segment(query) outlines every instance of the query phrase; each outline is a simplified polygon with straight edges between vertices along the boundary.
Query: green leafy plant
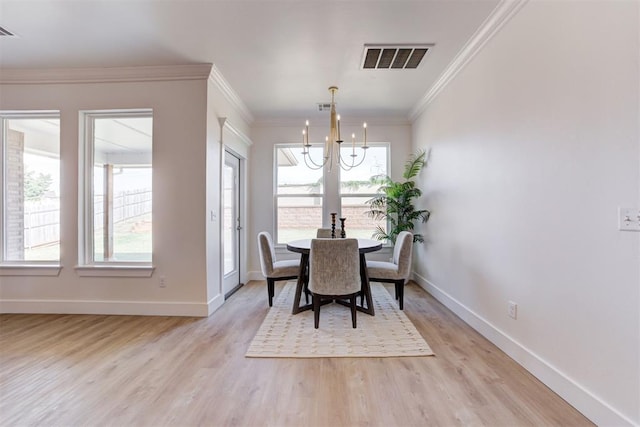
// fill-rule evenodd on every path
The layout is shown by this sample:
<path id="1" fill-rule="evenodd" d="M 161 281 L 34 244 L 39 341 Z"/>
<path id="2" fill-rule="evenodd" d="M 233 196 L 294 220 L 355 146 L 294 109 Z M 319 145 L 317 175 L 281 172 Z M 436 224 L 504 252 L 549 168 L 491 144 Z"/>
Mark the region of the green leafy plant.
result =
<path id="1" fill-rule="evenodd" d="M 25 198 L 28 200 L 39 200 L 48 192 L 53 182 L 53 180 L 50 174 L 44 174 L 40 173 L 36 176 L 34 171 L 26 170 L 24 174 L 24 186 Z"/>
<path id="2" fill-rule="evenodd" d="M 422 191 L 417 187 L 414 180 L 426 163 L 426 151 L 421 151 L 411 156 L 405 164 L 405 169 L 403 175 L 405 181 L 399 182 L 394 181 L 388 176 L 384 175 L 376 178 L 381 185 L 379 189 L 380 194 L 366 202 L 371 207 L 367 215 L 376 220 L 386 219 L 390 226 L 388 233 L 383 227 L 378 226 L 372 237 L 379 240 L 386 240 L 394 243 L 398 234 L 402 231 L 409 231 L 413 232 L 415 223 L 419 221 L 423 223 L 427 223 L 431 212 L 425 209 L 419 210 L 415 208 L 413 200 L 422 195 Z M 413 242 L 424 242 L 423 236 L 418 233 L 413 233 Z"/>

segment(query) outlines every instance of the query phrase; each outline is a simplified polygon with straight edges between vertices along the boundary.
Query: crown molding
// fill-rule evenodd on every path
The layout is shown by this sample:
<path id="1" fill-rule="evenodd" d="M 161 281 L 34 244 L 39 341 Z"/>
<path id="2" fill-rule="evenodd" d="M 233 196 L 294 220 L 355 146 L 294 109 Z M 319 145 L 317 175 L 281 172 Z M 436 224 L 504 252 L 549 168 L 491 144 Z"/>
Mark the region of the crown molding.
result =
<path id="1" fill-rule="evenodd" d="M 248 125 L 253 124 L 254 118 L 250 111 L 246 105 L 227 81 L 215 65 L 212 65 L 209 80 L 221 91 L 223 95 L 239 113 Z"/>
<path id="2" fill-rule="evenodd" d="M 437 96 L 455 77 L 486 44 L 524 5 L 529 0 L 501 0 L 489 16 L 467 42 L 449 65 L 427 92 L 412 109 L 409 116 L 410 121 L 414 121 L 425 111 L 428 106 Z"/>
<path id="3" fill-rule="evenodd" d="M 0 84 L 43 84 L 129 82 L 154 81 L 195 80 L 206 80 L 210 75 L 212 64 L 191 64 L 187 65 L 149 66 L 119 67 L 81 68 L 31 69 L 0 69 Z"/>
<path id="4" fill-rule="evenodd" d="M 238 138 L 244 143 L 248 146 L 250 146 L 254 143 L 252 141 L 247 135 L 231 124 L 229 120 L 225 118 L 223 123 L 222 124 L 223 129 L 227 130 Z"/>

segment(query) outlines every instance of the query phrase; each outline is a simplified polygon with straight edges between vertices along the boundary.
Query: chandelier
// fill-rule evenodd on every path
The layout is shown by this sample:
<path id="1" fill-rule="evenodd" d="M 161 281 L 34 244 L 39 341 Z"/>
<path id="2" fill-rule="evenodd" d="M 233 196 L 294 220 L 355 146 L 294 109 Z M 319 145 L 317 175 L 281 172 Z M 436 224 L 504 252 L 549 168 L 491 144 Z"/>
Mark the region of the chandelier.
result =
<path id="1" fill-rule="evenodd" d="M 322 168 L 327 164 L 330 172 L 334 164 L 339 165 L 343 170 L 347 171 L 362 164 L 366 156 L 367 148 L 367 124 L 363 122 L 363 140 L 362 145 L 358 145 L 358 151 L 362 155 L 356 154 L 356 147 L 355 134 L 351 134 L 351 154 L 349 154 L 350 160 L 343 158 L 341 151 L 343 141 L 341 137 L 340 126 L 340 115 L 336 114 L 335 101 L 334 102 L 335 94 L 339 89 L 335 85 L 328 88 L 331 94 L 330 115 L 330 135 L 325 137 L 325 141 L 322 160 L 318 162 L 314 161 L 310 155 L 309 130 L 309 121 L 307 120 L 305 124 L 305 128 L 302 132 L 303 157 L 307 167 L 316 170 Z"/>

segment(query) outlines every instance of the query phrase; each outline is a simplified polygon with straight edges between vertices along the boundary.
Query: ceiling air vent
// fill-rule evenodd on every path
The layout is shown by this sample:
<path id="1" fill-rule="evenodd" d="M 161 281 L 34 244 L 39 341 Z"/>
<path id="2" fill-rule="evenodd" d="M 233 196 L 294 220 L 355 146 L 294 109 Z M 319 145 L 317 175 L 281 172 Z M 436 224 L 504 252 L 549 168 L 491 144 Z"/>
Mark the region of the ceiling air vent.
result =
<path id="1" fill-rule="evenodd" d="M 331 104 L 329 103 L 317 103 L 318 111 L 322 112 L 323 111 L 330 111 L 331 107 Z"/>
<path id="2" fill-rule="evenodd" d="M 0 27 L 0 36 L 5 36 L 14 37 L 15 35 L 9 31 L 2 27 Z"/>
<path id="3" fill-rule="evenodd" d="M 418 67 L 429 49 L 433 47 L 433 44 L 412 45 L 365 45 L 362 66 L 363 69 L 414 69 Z"/>

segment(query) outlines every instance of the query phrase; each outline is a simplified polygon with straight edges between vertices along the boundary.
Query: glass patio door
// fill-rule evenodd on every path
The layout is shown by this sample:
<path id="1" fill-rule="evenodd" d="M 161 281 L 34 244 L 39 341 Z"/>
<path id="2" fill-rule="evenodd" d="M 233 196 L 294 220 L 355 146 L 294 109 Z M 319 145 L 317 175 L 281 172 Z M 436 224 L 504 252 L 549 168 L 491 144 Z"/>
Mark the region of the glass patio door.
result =
<path id="1" fill-rule="evenodd" d="M 229 152 L 225 150 L 225 162 L 223 174 L 223 250 L 224 254 L 223 265 L 223 271 L 224 275 L 223 284 L 223 292 L 226 298 L 240 286 L 240 234 L 241 230 L 240 205 L 240 159 Z"/>

